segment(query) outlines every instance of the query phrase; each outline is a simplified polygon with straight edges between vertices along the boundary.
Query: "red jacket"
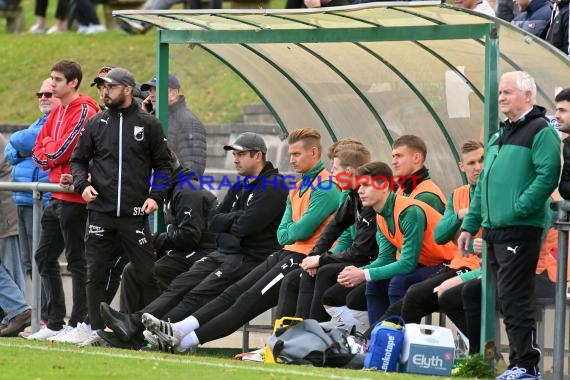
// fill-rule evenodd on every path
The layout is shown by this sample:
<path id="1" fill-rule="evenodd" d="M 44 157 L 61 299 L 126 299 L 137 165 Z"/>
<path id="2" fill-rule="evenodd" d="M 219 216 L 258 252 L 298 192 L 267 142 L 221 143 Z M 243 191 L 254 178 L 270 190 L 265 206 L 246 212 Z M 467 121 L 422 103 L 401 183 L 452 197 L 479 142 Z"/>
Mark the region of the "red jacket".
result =
<path id="1" fill-rule="evenodd" d="M 37 136 L 36 142 L 32 152 L 32 158 L 39 167 L 45 170 L 50 170 L 49 175 L 49 181 L 52 183 L 59 183 L 62 174 L 71 174 L 69 162 L 72 153 L 77 143 L 79 137 L 85 126 L 87 120 L 98 112 L 98 106 L 96 102 L 88 96 L 80 94 L 81 95 L 66 106 L 60 105 L 52 109 L 45 123 Z M 73 193 L 64 193 L 52 192 L 52 198 L 78 203 L 86 203 L 82 198 L 81 194 Z"/>

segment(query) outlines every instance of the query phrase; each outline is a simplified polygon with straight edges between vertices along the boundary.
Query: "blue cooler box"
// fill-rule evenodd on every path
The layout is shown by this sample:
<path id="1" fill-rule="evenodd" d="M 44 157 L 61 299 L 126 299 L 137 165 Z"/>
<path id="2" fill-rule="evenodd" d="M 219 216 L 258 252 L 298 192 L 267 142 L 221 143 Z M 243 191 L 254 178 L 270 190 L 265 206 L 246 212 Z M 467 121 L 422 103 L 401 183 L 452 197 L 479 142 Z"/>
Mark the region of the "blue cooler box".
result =
<path id="1" fill-rule="evenodd" d="M 403 347 L 400 359 L 400 372 L 442 376 L 450 376 L 454 360 L 455 346 L 452 331 L 447 328 L 436 326 L 413 324 L 406 324 Z"/>

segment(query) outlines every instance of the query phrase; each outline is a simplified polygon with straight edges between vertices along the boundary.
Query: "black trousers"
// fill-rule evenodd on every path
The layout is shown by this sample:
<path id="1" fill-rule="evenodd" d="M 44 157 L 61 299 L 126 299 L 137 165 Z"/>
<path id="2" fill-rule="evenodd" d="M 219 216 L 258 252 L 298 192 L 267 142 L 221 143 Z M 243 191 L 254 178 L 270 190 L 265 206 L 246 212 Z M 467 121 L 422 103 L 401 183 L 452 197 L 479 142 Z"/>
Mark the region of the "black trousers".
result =
<path id="1" fill-rule="evenodd" d="M 135 314 L 139 316 L 146 312 L 163 319 L 177 322 L 187 317 L 215 298 L 230 286 L 245 276 L 261 262 L 249 255 L 236 254 L 228 255 L 215 251 L 195 262 L 189 270 L 181 274 L 172 280 L 168 288 L 156 299 Z"/>
<path id="2" fill-rule="evenodd" d="M 310 318 L 322 322 L 330 320 L 330 315 L 325 311 L 323 298 L 326 291 L 334 287 L 334 291 L 335 297 L 342 299 L 344 305 L 346 298 L 354 288 L 347 288 L 342 286 L 337 283 L 338 274 L 347 266 L 355 264 L 351 263 L 331 263 L 318 268 L 316 276 L 312 277 L 300 268 L 293 271 L 284 278 L 280 290 L 278 307 L 277 308 L 277 317 L 290 316 L 295 316 L 306 319 Z M 364 292 L 361 299 L 364 301 L 364 310 L 366 309 Z"/>
<path id="3" fill-rule="evenodd" d="M 142 295 L 144 304 L 149 303 L 160 294 L 160 289 L 154 275 L 155 254 L 151 242 L 151 236 L 148 226 L 147 216 L 127 216 L 119 217 L 99 212 L 89 211 L 89 225 L 86 243 L 87 271 L 87 291 L 89 318 L 93 329 L 101 329 L 105 326 L 99 311 L 100 302 L 107 301 L 106 279 L 109 263 L 118 258 L 121 253 L 127 257 L 137 274 L 134 280 L 134 285 Z M 116 245 L 120 243 L 120 250 Z"/>
<path id="4" fill-rule="evenodd" d="M 53 330 L 59 330 L 63 327 L 66 313 L 65 298 L 58 259 L 63 249 L 67 260 L 68 269 L 71 273 L 72 281 L 72 291 L 73 307 L 68 325 L 75 327 L 79 322 L 83 322 L 87 316 L 86 293 L 85 289 L 86 269 L 85 246 L 84 240 L 87 212 L 84 204 L 69 202 L 56 199 L 52 199 L 42 213 L 40 241 L 34 256 L 42 279 L 42 285 L 46 290 L 48 309 L 48 320 L 47 327 Z"/>
<path id="5" fill-rule="evenodd" d="M 504 321 L 510 349 L 509 358 L 509 365 L 523 367 L 529 369 L 536 367 L 540 361 L 541 353 L 536 341 L 536 334 L 534 312 L 534 294 L 535 272 L 541 246 L 539 237 L 531 241 L 516 241 L 499 243 L 487 240 L 488 262 L 495 280 L 497 295 L 498 306 L 504 317 Z"/>
<path id="6" fill-rule="evenodd" d="M 155 277 L 162 292 L 166 290 L 170 284 L 176 277 L 190 269 L 195 262 L 201 259 L 211 252 L 211 250 L 194 251 L 169 251 L 163 257 L 156 261 L 154 265 Z M 121 291 L 120 308 L 121 312 L 128 313 L 134 313 L 142 309 L 146 306 L 143 295 L 137 285 L 136 279 L 138 275 L 133 265 L 129 264 L 123 270 Z"/>
<path id="7" fill-rule="evenodd" d="M 286 250 L 281 250 L 272 254 L 263 262 L 242 279 L 228 288 L 220 295 L 197 311 L 193 315 L 200 323 L 200 327 L 195 332 L 201 344 L 224 337 L 236 331 L 244 324 L 263 312 L 277 305 L 281 281 L 291 271 L 299 268 L 299 264 L 306 255 Z"/>

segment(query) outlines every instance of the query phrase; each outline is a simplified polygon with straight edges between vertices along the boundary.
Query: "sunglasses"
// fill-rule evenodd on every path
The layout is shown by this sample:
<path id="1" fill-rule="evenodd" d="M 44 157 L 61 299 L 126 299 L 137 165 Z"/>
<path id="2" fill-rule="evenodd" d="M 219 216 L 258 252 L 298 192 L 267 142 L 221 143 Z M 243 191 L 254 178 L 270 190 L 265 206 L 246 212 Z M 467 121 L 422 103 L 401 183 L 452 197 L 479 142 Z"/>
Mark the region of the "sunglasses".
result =
<path id="1" fill-rule="evenodd" d="M 36 94 L 37 98 L 40 99 L 43 97 L 50 99 L 53 95 L 53 93 L 49 92 L 39 92 L 37 93 Z"/>

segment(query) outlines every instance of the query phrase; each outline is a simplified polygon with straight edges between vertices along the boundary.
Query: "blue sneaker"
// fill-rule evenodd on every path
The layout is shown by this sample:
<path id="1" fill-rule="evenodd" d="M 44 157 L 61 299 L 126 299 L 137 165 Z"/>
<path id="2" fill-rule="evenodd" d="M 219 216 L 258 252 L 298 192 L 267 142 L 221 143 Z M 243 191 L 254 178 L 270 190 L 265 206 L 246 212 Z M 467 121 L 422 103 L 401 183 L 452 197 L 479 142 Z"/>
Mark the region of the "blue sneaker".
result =
<path id="1" fill-rule="evenodd" d="M 523 367 L 515 366 L 509 369 L 508 369 L 496 378 L 496 380 L 516 380 L 523 379 L 532 380 L 536 380 L 540 379 L 540 371 L 536 368 L 532 370 L 529 370 Z"/>

